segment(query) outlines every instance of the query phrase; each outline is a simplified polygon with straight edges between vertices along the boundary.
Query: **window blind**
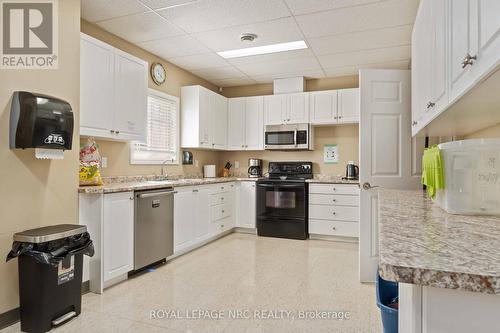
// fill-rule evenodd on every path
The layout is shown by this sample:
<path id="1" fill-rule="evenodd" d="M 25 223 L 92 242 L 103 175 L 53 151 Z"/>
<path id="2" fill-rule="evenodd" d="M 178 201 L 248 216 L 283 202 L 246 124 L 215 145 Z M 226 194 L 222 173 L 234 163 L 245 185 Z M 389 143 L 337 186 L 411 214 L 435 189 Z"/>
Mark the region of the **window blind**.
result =
<path id="1" fill-rule="evenodd" d="M 178 109 L 179 105 L 178 98 L 157 92 L 150 92 L 148 96 L 147 111 L 147 137 L 146 142 L 135 142 L 132 154 L 132 162 L 141 163 L 161 163 L 169 159 L 171 163 L 176 163 L 178 158 L 179 137 L 178 114 Z"/>

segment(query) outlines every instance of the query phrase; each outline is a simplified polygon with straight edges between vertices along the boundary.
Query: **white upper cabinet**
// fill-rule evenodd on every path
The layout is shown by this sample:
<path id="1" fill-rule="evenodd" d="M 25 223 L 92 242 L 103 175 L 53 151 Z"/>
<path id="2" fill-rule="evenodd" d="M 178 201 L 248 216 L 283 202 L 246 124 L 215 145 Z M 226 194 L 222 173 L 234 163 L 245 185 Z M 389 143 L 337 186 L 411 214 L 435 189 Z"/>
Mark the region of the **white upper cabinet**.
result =
<path id="1" fill-rule="evenodd" d="M 146 129 L 148 74 L 148 63 L 85 34 L 81 34 L 80 45 L 80 111 L 81 123 L 80 134 L 86 136 L 92 136 L 104 139 L 121 140 L 144 140 Z"/>
<path id="2" fill-rule="evenodd" d="M 263 118 L 263 114 L 264 96 L 256 96 L 254 97 L 248 97 L 230 98 L 228 102 L 228 125 L 227 129 L 228 135 L 228 141 L 227 148 L 230 150 L 263 150 L 263 137 L 264 133 Z"/>
<path id="3" fill-rule="evenodd" d="M 296 124 L 301 123 L 309 123 L 309 93 L 294 93 L 292 94 L 270 95 L 264 97 L 264 118 L 265 116 L 264 125 Z"/>
<path id="4" fill-rule="evenodd" d="M 494 71 L 500 60 L 500 1 L 496 0 L 422 0 L 415 23 L 412 38 L 412 134 L 415 135 L 435 119 L 446 119 L 439 115 L 453 105 L 459 105 L 461 97 L 474 87 L 484 78 Z M 469 122 L 469 120 L 455 118 L 457 123 Z M 477 116 L 477 121 L 481 122 L 481 118 Z M 446 127 L 446 123 L 437 126 Z M 491 126 L 496 122 L 493 118 Z M 468 124 L 471 128 L 475 125 Z M 483 121 L 481 126 L 485 126 Z"/>
<path id="5" fill-rule="evenodd" d="M 328 91 L 316 91 L 310 93 L 310 118 L 311 124 L 315 125 L 328 124 L 336 124 L 337 122 L 338 98 L 338 94 L 337 90 L 332 90 Z"/>
<path id="6" fill-rule="evenodd" d="M 264 97 L 264 125 L 280 125 L 285 123 L 286 115 L 286 108 L 287 100 L 286 95 L 269 95 Z"/>
<path id="7" fill-rule="evenodd" d="M 246 97 L 239 97 L 237 98 L 230 98 L 228 101 L 228 143 L 227 148 L 230 150 L 242 150 L 245 148 L 246 138 L 245 129 L 246 131 L 246 105 Z"/>
<path id="8" fill-rule="evenodd" d="M 360 113 L 360 97 L 359 88 L 354 88 L 352 89 L 343 89 L 338 91 L 338 123 L 359 123 Z"/>
<path id="9" fill-rule="evenodd" d="M 182 127 L 181 134 L 181 146 L 184 148 L 199 148 L 226 149 L 227 143 L 227 127 L 228 117 L 227 110 L 228 106 L 226 97 L 216 94 L 216 93 L 201 86 L 198 85 L 194 86 L 186 86 L 181 88 L 181 123 Z"/>

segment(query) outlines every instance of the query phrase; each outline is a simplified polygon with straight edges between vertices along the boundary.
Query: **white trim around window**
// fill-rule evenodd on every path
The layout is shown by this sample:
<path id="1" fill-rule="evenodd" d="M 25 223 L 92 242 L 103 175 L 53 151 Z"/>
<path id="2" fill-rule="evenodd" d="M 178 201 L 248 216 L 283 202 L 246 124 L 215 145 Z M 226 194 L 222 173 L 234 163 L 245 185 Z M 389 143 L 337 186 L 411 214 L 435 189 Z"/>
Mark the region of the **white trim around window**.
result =
<path id="1" fill-rule="evenodd" d="M 148 92 L 146 142 L 131 142 L 130 147 L 130 164 L 164 164 L 175 165 L 179 164 L 180 154 L 180 126 L 179 103 L 179 98 L 150 88 Z"/>

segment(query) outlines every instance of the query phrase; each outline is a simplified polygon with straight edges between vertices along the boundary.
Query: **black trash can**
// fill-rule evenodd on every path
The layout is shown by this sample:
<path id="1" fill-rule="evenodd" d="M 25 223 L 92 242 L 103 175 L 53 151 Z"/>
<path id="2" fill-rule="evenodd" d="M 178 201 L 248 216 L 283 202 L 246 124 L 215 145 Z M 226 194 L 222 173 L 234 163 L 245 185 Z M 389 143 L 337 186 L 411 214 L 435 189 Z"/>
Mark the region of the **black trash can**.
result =
<path id="1" fill-rule="evenodd" d="M 7 257 L 7 261 L 18 256 L 20 307 L 21 331 L 37 333 L 49 331 L 53 327 L 58 326 L 81 313 L 81 293 L 83 262 L 83 254 L 93 256 L 94 250 L 92 242 L 85 226 L 64 224 L 33 229 L 14 234 L 12 249 Z"/>

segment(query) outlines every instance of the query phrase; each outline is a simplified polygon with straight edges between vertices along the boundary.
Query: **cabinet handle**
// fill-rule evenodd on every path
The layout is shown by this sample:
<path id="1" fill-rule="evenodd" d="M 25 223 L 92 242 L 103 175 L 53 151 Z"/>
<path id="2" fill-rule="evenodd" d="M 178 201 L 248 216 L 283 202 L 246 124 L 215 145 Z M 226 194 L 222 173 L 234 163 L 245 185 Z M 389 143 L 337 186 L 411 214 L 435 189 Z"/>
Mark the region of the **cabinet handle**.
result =
<path id="1" fill-rule="evenodd" d="M 337 200 L 335 199 L 333 199 L 333 202 L 337 202 Z"/>
<path id="2" fill-rule="evenodd" d="M 129 197 L 130 200 L 134 200 L 134 197 Z"/>
<path id="3" fill-rule="evenodd" d="M 336 116 L 334 116 L 334 119 L 337 120 L 339 118 Z"/>
<path id="4" fill-rule="evenodd" d="M 334 187 L 333 190 L 334 191 L 338 190 Z"/>
<path id="5" fill-rule="evenodd" d="M 343 116 L 338 116 L 338 119 L 341 119 L 342 117 Z"/>
<path id="6" fill-rule="evenodd" d="M 116 131 L 116 134 L 119 134 L 120 132 L 121 131 Z"/>
<path id="7" fill-rule="evenodd" d="M 224 197 L 221 197 L 221 200 L 224 200 Z"/>
<path id="8" fill-rule="evenodd" d="M 252 185 L 253 188 L 255 188 L 255 185 Z"/>
<path id="9" fill-rule="evenodd" d="M 336 212 L 332 212 L 333 215 L 336 215 Z"/>
<path id="10" fill-rule="evenodd" d="M 110 130 L 111 133 L 115 133 L 115 131 L 114 130 Z"/>
<path id="11" fill-rule="evenodd" d="M 336 230 L 336 227 L 332 227 L 332 230 Z"/>
<path id="12" fill-rule="evenodd" d="M 246 147 L 244 146 L 246 145 L 241 145 L 242 148 Z"/>
<path id="13" fill-rule="evenodd" d="M 463 69 L 467 67 L 469 65 L 473 65 L 475 60 L 477 60 L 477 56 L 472 56 L 469 54 L 467 54 L 464 59 L 462 63 L 462 67 Z"/>
<path id="14" fill-rule="evenodd" d="M 435 103 L 431 102 L 428 102 L 427 107 L 427 109 L 429 109 L 435 106 Z"/>
<path id="15" fill-rule="evenodd" d="M 223 213 L 226 211 L 222 210 L 222 214 Z"/>
<path id="16" fill-rule="evenodd" d="M 222 185 L 221 190 L 224 190 L 224 187 Z"/>
<path id="17" fill-rule="evenodd" d="M 418 124 L 418 121 L 413 121 L 412 124 L 414 126 Z"/>
<path id="18" fill-rule="evenodd" d="M 193 189 L 192 192 L 199 192 L 199 190 L 197 189 Z"/>

